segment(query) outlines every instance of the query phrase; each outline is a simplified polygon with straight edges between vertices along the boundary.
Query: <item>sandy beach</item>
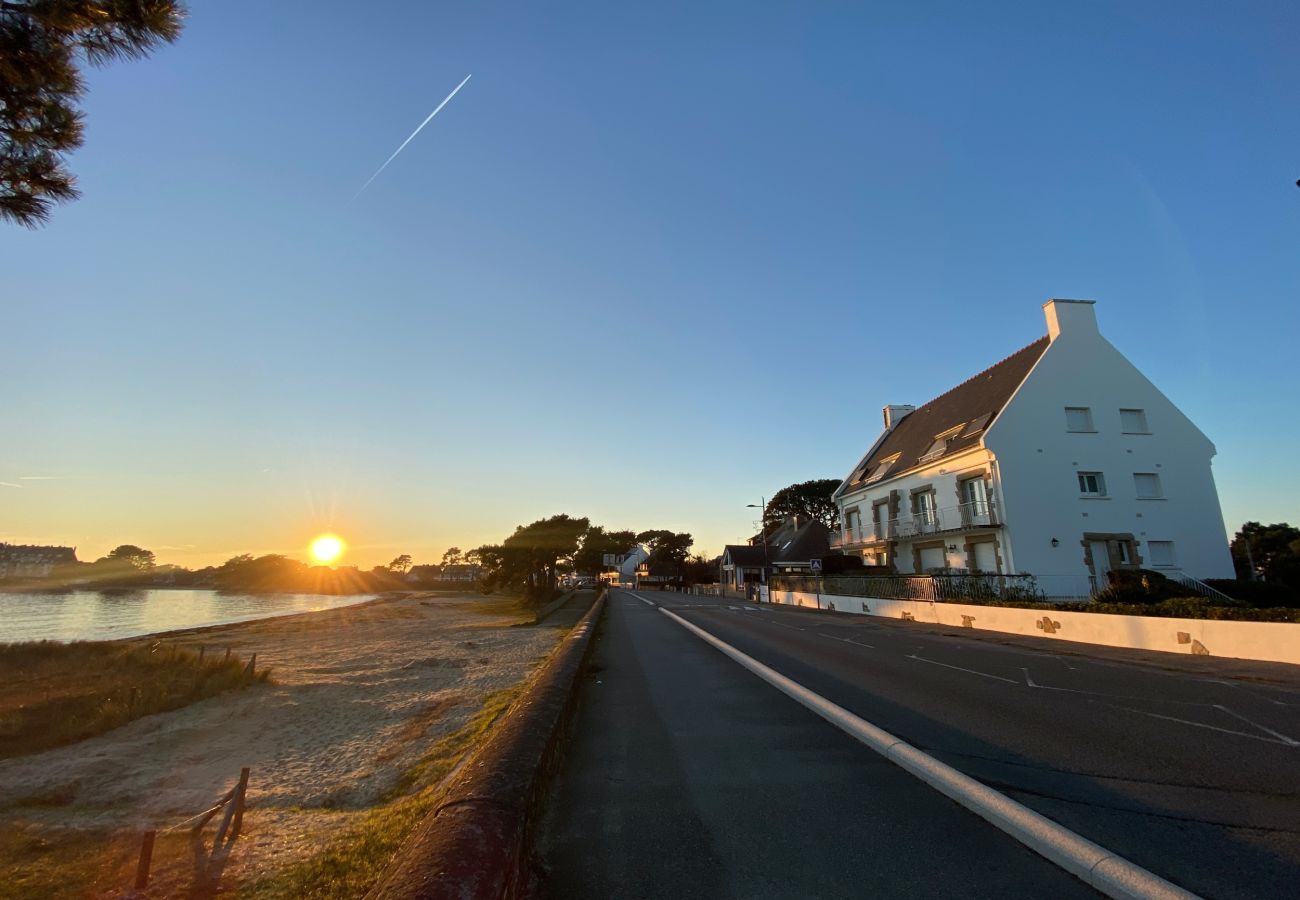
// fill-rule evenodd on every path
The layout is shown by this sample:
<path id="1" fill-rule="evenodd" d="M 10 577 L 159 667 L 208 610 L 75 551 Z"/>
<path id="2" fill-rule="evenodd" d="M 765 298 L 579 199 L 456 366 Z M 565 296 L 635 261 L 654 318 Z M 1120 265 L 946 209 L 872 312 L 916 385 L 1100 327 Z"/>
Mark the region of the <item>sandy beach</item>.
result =
<path id="1" fill-rule="evenodd" d="M 470 595 L 426 594 L 379 600 L 359 606 L 168 634 L 161 639 L 213 653 L 228 647 L 246 659 L 256 652 L 258 668 L 271 667 L 274 683 L 221 695 L 175 711 L 146 717 L 103 735 L 49 752 L 0 762 L 0 824 L 85 829 L 107 833 L 166 827 L 204 808 L 236 781 L 241 766 L 252 768 L 246 833 L 227 868 L 228 884 L 298 860 L 382 797 L 437 739 L 465 725 L 492 693 L 519 684 L 554 647 L 563 630 L 521 625 L 529 620 L 503 602 Z"/>

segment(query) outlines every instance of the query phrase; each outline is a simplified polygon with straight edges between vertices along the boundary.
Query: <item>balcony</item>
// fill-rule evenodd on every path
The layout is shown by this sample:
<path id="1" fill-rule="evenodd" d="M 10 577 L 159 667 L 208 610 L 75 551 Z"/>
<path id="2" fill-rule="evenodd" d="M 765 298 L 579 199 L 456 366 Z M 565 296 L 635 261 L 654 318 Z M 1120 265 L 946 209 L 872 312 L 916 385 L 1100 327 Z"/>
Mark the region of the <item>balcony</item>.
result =
<path id="1" fill-rule="evenodd" d="M 926 535 L 958 532 L 999 527 L 1001 523 L 993 504 L 988 500 L 965 503 L 950 507 L 899 517 L 883 523 L 869 523 L 832 534 L 830 543 L 831 549 L 844 549 L 862 547 L 890 540 L 907 540 Z"/>

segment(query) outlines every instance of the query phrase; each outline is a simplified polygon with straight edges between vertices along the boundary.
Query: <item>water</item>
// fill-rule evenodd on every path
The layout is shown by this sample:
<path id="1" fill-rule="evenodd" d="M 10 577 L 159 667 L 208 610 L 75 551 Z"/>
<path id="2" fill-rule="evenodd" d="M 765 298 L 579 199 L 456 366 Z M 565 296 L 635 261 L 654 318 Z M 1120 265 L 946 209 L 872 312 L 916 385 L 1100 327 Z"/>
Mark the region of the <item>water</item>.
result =
<path id="1" fill-rule="evenodd" d="M 109 594 L 94 591 L 77 591 L 66 593 L 0 593 L 0 643 L 39 640 L 110 640 L 186 628 L 238 622 L 351 605 L 371 599 L 373 595 L 336 596 L 304 594 L 225 594 L 212 590 L 143 590 Z"/>

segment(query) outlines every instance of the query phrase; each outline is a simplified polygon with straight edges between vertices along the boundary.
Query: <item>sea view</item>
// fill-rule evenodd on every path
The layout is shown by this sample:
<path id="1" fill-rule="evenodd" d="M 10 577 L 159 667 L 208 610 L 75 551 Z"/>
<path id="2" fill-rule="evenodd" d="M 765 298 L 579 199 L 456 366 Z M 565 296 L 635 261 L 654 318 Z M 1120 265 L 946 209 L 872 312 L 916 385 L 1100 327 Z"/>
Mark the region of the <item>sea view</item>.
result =
<path id="1" fill-rule="evenodd" d="M 369 594 L 340 596 L 308 594 L 234 594 L 208 590 L 153 589 L 111 593 L 76 591 L 64 593 L 22 593 L 0 594 L 0 643 L 45 640 L 111 640 L 179 629 L 231 623 L 358 604 L 374 597 Z"/>

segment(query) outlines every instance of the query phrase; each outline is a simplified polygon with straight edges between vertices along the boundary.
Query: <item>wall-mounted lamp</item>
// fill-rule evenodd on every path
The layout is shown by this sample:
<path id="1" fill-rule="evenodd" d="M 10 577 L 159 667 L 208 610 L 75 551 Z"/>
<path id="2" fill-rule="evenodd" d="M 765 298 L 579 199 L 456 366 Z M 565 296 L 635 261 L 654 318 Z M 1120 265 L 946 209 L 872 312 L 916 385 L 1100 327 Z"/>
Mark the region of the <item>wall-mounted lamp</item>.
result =
<path id="1" fill-rule="evenodd" d="M 1054 537 L 1050 540 L 1051 547 L 1055 548 L 1059 546 L 1059 540 Z"/>
<path id="2" fill-rule="evenodd" d="M 956 552 L 957 548 L 955 544 L 950 544 L 947 549 L 951 552 Z"/>

